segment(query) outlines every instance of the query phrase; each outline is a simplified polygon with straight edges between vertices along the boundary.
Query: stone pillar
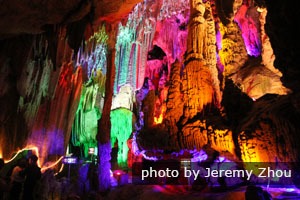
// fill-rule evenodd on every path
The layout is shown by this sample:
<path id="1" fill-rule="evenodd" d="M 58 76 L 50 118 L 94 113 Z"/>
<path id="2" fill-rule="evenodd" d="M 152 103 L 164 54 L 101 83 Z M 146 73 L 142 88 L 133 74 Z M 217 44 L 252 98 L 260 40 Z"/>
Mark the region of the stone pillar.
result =
<path id="1" fill-rule="evenodd" d="M 185 60 L 185 66 L 182 79 L 184 107 L 184 117 L 181 123 L 185 124 L 188 119 L 195 117 L 198 113 L 202 113 L 203 109 L 208 106 L 219 107 L 219 103 L 221 99 L 218 76 L 216 61 L 216 39 L 214 28 L 214 23 L 212 18 L 212 14 L 209 1 L 205 3 L 201 0 L 191 0 L 190 5 L 190 17 L 187 44 L 187 48 Z"/>
<path id="2" fill-rule="evenodd" d="M 98 155 L 99 159 L 98 164 L 98 168 L 99 192 L 106 192 L 110 187 L 110 173 L 111 163 L 110 165 L 111 154 L 110 156 L 111 150 L 110 138 L 111 132 L 111 124 L 110 115 L 112 103 L 113 92 L 115 76 L 116 69 L 115 68 L 115 57 L 116 49 L 115 51 L 116 35 L 116 27 L 112 25 L 110 32 L 108 44 L 107 67 L 107 72 L 105 86 L 105 96 L 103 108 L 102 115 L 98 123 L 98 129 L 97 138 L 99 150 L 98 151 Z"/>

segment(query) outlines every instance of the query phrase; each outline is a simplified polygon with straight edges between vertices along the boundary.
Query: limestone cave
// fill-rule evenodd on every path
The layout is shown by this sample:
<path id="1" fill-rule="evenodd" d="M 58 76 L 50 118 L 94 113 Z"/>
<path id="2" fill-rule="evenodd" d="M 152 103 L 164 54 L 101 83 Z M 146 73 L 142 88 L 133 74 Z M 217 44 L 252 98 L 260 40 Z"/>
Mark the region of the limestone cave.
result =
<path id="1" fill-rule="evenodd" d="M 47 1 L 37 0 L 0 0 L 0 157 L 4 164 L 0 169 L 0 200 L 10 199 L 12 174 L 20 159 L 27 159 L 34 155 L 38 157 L 37 165 L 42 173 L 34 189 L 35 199 L 43 200 L 96 199 L 232 199 L 260 200 L 275 199 L 300 199 L 300 97 L 300 70 L 296 61 L 300 56 L 300 46 L 297 34 L 299 25 L 299 1 L 283 0 L 131 0 L 121 1 L 71 0 L 65 1 L 51 0 Z"/>

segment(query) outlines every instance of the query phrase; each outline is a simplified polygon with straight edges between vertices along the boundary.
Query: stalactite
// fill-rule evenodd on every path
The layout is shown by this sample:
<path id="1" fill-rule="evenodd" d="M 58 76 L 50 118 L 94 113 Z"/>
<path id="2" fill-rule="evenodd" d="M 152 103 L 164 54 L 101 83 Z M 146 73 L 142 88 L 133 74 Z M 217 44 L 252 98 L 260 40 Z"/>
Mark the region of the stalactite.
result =
<path id="1" fill-rule="evenodd" d="M 72 137 L 71 141 L 74 146 L 83 146 L 83 153 L 84 157 L 88 157 L 88 149 L 91 147 L 96 147 L 97 145 L 96 137 L 98 130 L 98 120 L 100 119 L 102 110 L 102 103 L 105 92 L 105 87 L 107 64 L 106 65 L 107 48 L 107 44 L 108 36 L 106 33 L 105 26 L 101 26 L 98 31 L 93 34 L 85 43 L 86 48 L 80 47 L 77 57 L 77 63 L 85 66 L 85 77 L 86 79 L 82 90 L 81 97 L 79 105 L 77 109 L 75 119 L 72 128 Z"/>
<path id="2" fill-rule="evenodd" d="M 127 79 L 129 75 L 134 72 L 129 72 L 129 61 L 132 48 L 132 44 L 134 40 L 134 35 L 135 29 L 131 29 L 127 26 L 122 27 L 122 24 L 119 24 L 119 28 L 118 33 L 116 47 L 116 64 L 115 62 L 116 68 L 116 77 L 114 89 L 114 93 L 117 94 L 119 90 L 119 87 L 127 83 Z"/>
<path id="3" fill-rule="evenodd" d="M 137 89 L 141 88 L 144 80 L 146 69 L 146 64 L 147 60 L 148 52 L 152 47 L 152 43 L 154 35 L 155 29 L 155 20 L 145 18 L 144 21 L 142 26 L 144 26 L 139 30 L 137 30 L 137 41 L 136 41 L 139 45 L 139 49 L 138 51 L 139 53 L 138 57 L 139 59 L 137 67 L 138 67 L 139 72 L 137 76 L 138 76 L 137 85 Z M 147 16 L 150 17 L 152 16 Z"/>
<path id="4" fill-rule="evenodd" d="M 146 0 L 143 4 L 137 4 L 133 11 L 129 16 L 126 25 L 119 24 L 119 29 L 117 38 L 116 49 L 116 79 L 114 87 L 114 94 L 118 93 L 119 89 L 122 85 L 127 84 L 132 85 L 133 89 L 137 89 L 141 88 L 144 80 L 146 68 L 146 64 L 148 52 L 152 47 L 152 43 L 154 35 L 155 29 L 155 21 L 151 13 L 146 13 L 149 4 Z"/>
<path id="5" fill-rule="evenodd" d="M 268 43 L 268 37 L 264 32 L 263 24 L 265 23 L 263 18 L 257 10 L 257 8 L 252 5 L 249 7 L 245 5 L 242 5 L 236 14 L 234 20 L 238 23 L 239 27 L 236 26 L 235 22 L 231 22 L 231 26 L 229 23 L 226 27 L 220 24 L 223 39 L 222 42 L 222 47 L 219 52 L 221 61 L 225 66 L 225 76 L 229 76 L 235 83 L 241 87 L 242 91 L 254 100 L 258 99 L 267 93 L 287 94 L 288 90 L 282 86 L 280 79 L 280 73 L 273 68 L 272 67 L 273 63 L 272 59 L 272 49 Z M 247 56 L 245 50 L 246 50 L 248 54 Z M 267 67 L 263 65 L 266 63 Z M 262 50 L 264 54 L 261 54 Z M 248 57 L 249 55 L 253 57 Z"/>
<path id="6" fill-rule="evenodd" d="M 105 76 L 106 75 L 107 65 L 106 57 L 107 53 L 107 45 L 108 35 L 107 35 L 105 30 L 105 26 L 104 25 L 99 27 L 98 31 L 95 32 L 80 48 L 77 55 L 77 65 L 85 66 L 84 67 L 84 82 L 88 81 L 93 77 L 97 76 L 97 73 L 101 73 Z"/>
<path id="7" fill-rule="evenodd" d="M 99 101 L 102 96 L 98 85 L 97 78 L 84 85 L 82 90 L 81 97 L 72 128 L 72 142 L 74 146 L 79 146 L 83 145 L 85 147 L 83 150 L 85 158 L 88 156 L 88 148 L 97 146 L 96 143 L 96 136 L 98 129 L 97 125 L 97 121 L 100 119 L 101 113 L 102 108 Z M 104 80 L 105 82 L 105 77 Z"/>
<path id="8" fill-rule="evenodd" d="M 188 19 L 188 11 L 183 9 L 182 13 L 174 15 L 161 21 L 158 21 L 157 24 L 156 29 L 156 33 L 154 39 L 153 44 L 159 46 L 166 54 L 169 65 L 169 70 L 170 72 L 171 63 L 174 63 L 177 58 L 180 62 L 181 61 L 183 60 L 183 56 L 186 50 L 187 32 L 186 25 L 187 27 Z"/>
<path id="9" fill-rule="evenodd" d="M 169 18 L 173 15 L 179 14 L 180 13 L 185 10 L 188 10 L 189 8 L 189 1 L 185 0 L 163 0 L 162 5 L 160 9 L 160 12 L 158 16 L 158 20 L 163 20 L 167 18 Z"/>

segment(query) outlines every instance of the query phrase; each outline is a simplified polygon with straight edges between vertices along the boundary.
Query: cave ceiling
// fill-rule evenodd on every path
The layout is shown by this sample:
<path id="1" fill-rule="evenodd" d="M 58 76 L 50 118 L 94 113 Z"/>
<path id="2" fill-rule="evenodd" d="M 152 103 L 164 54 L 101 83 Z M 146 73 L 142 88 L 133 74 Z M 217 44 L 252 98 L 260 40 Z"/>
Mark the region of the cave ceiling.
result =
<path id="1" fill-rule="evenodd" d="M 141 0 L 132 0 L 124 1 L 120 0 L 114 1 L 104 0 L 100 1 L 92 0 L 70 0 L 66 1 L 54 0 L 49 1 L 39 0 L 29 0 L 21 1 L 15 0 L 7 1 L 0 1 L 0 11 L 1 15 L 0 24 L 0 39 L 16 36 L 22 34 L 38 34 L 46 31 L 48 25 L 65 25 L 80 20 L 88 15 L 90 23 L 96 23 L 102 20 L 109 21 L 110 23 L 124 19 L 137 3 L 141 2 Z"/>

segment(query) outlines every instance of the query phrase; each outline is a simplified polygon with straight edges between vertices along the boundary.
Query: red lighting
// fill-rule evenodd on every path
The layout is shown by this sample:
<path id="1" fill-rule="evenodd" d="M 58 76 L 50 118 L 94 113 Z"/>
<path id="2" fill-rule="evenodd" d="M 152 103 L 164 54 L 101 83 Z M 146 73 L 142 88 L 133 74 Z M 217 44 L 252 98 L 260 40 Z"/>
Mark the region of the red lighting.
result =
<path id="1" fill-rule="evenodd" d="M 115 178 L 118 178 L 124 174 L 126 173 L 121 170 L 115 170 L 113 174 Z"/>

